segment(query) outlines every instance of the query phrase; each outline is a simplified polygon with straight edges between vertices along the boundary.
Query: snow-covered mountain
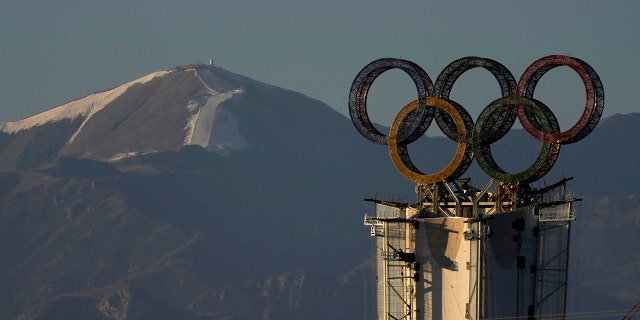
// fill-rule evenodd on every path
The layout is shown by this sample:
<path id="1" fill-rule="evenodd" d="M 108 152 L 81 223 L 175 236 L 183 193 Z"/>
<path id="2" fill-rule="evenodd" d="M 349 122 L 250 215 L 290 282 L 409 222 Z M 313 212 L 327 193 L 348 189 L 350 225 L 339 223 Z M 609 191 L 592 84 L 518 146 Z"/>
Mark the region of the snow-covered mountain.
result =
<path id="1" fill-rule="evenodd" d="M 211 65 L 195 64 L 164 71 L 155 72 L 110 90 L 95 93 L 18 121 L 0 123 L 0 132 L 4 133 L 5 150 L 14 153 L 22 151 L 37 138 L 37 132 L 54 128 L 63 136 L 55 135 L 57 146 L 56 156 L 74 156 L 98 160 L 115 160 L 134 155 L 179 149 L 187 145 L 198 145 L 216 153 L 225 155 L 234 151 L 249 148 L 248 142 L 238 130 L 237 116 L 221 106 L 230 99 L 245 94 L 245 85 L 256 82 Z M 4 161 L 3 166 L 5 170 L 13 167 L 15 161 Z"/>

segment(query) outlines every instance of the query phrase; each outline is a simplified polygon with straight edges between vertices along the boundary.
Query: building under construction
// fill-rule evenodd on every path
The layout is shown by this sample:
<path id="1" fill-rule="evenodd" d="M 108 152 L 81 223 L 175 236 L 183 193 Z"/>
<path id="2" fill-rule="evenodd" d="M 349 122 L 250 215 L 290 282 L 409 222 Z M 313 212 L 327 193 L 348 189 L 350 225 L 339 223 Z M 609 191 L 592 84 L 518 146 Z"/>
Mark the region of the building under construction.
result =
<path id="1" fill-rule="evenodd" d="M 363 68 L 353 82 L 349 97 L 349 112 L 355 128 L 368 140 L 387 147 L 393 164 L 400 174 L 416 184 L 417 201 L 413 204 L 370 199 L 375 205 L 375 214 L 365 215 L 364 224 L 370 228 L 376 244 L 377 319 L 564 319 L 566 305 L 570 228 L 575 215 L 572 205 L 577 200 L 566 195 L 566 178 L 552 185 L 536 189 L 529 186 L 550 171 L 558 157 L 561 145 L 578 142 L 595 129 L 604 109 L 604 92 L 602 84 L 594 69 L 580 59 L 561 55 L 551 55 L 536 60 L 525 70 L 517 83 L 508 69 L 494 60 L 478 57 L 465 57 L 448 64 L 434 83 L 423 69 L 411 61 L 393 58 L 377 59 Z M 561 132 L 556 118 L 548 107 L 533 97 L 536 85 L 546 72 L 559 66 L 569 67 L 579 75 L 585 87 L 586 99 L 584 111 L 574 126 Z M 369 118 L 366 105 L 368 92 L 377 76 L 390 69 L 401 69 L 412 79 L 418 91 L 418 97 L 401 108 L 392 122 L 388 134 L 382 134 Z M 474 122 L 466 109 L 449 98 L 451 90 L 459 76 L 472 68 L 482 68 L 490 72 L 497 81 L 501 91 L 501 97 L 490 103 Z M 499 140 L 510 130 L 517 118 L 526 132 L 542 144 L 538 157 L 529 168 L 517 173 L 507 173 L 492 156 L 491 144 Z M 422 136 L 434 121 L 445 135 L 458 145 L 450 163 L 443 170 L 430 174 L 422 173 L 411 160 L 407 146 Z M 473 186 L 468 179 L 460 179 L 474 160 L 492 180 L 481 189 Z"/>
<path id="2" fill-rule="evenodd" d="M 568 178 L 555 184 L 538 190 L 500 184 L 493 188 L 493 181 L 481 190 L 473 187 L 466 181 L 417 186 L 418 202 L 413 204 L 367 199 L 375 204 L 375 216 L 365 216 L 364 224 L 369 226 L 376 245 L 375 251 L 377 304 L 378 319 L 542 319 L 549 318 L 556 319 L 565 312 L 570 223 L 576 217 L 571 204 L 578 199 L 566 197 L 565 184 Z"/>

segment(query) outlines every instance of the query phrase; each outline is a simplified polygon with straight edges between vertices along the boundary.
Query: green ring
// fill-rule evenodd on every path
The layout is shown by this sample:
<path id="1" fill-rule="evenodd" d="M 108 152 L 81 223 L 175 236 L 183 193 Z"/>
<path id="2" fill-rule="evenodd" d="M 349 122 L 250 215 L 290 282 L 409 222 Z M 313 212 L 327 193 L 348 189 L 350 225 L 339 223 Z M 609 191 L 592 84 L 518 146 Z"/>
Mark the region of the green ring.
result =
<path id="1" fill-rule="evenodd" d="M 560 146 L 560 143 L 554 143 L 544 142 L 537 159 L 530 167 L 518 173 L 508 173 L 501 168 L 495 161 L 491 153 L 490 143 L 482 143 L 482 128 L 486 121 L 499 109 L 505 107 L 513 108 L 516 104 L 530 109 L 540 122 L 541 128 L 545 133 L 552 133 L 553 127 L 543 110 L 534 100 L 528 98 L 517 96 L 505 96 L 490 103 L 481 113 L 478 118 L 472 132 L 472 145 L 474 156 L 480 167 L 488 176 L 505 183 L 532 182 L 539 179 L 549 171 L 557 158 Z"/>

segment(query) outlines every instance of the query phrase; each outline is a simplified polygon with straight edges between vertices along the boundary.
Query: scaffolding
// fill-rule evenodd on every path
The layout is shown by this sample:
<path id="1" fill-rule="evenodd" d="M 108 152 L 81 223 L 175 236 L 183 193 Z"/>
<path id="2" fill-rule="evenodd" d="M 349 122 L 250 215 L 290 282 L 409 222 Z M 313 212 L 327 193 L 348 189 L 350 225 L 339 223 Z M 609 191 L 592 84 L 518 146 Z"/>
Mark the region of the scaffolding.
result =
<path id="1" fill-rule="evenodd" d="M 415 287 L 417 274 L 414 269 L 415 265 L 415 242 L 412 235 L 412 220 L 407 216 L 411 211 L 406 204 L 392 202 L 371 200 L 376 202 L 376 217 L 365 216 L 365 224 L 371 228 L 371 236 L 376 237 L 376 272 L 377 308 L 378 318 L 389 319 L 417 319 L 415 312 Z"/>
<path id="2" fill-rule="evenodd" d="M 556 318 L 547 315 L 558 314 L 564 314 L 566 310 L 566 289 L 568 274 L 569 251 L 570 241 L 570 223 L 575 220 L 575 214 L 572 203 L 580 199 L 567 198 L 564 183 L 550 188 L 540 194 L 539 215 L 539 235 L 538 256 L 536 268 L 537 279 L 536 288 L 535 313 L 539 319 L 549 319 Z"/>
<path id="3" fill-rule="evenodd" d="M 568 263 L 570 222 L 575 219 L 572 203 L 580 199 L 566 198 L 565 186 L 567 178 L 557 183 L 537 190 L 525 185 L 507 185 L 491 181 L 482 189 L 473 187 L 468 180 L 416 186 L 418 201 L 412 204 L 372 199 L 365 199 L 375 204 L 375 215 L 365 215 L 364 224 L 370 228 L 370 234 L 376 240 L 377 319 L 484 319 L 515 316 L 524 319 L 545 319 L 565 312 Z"/>

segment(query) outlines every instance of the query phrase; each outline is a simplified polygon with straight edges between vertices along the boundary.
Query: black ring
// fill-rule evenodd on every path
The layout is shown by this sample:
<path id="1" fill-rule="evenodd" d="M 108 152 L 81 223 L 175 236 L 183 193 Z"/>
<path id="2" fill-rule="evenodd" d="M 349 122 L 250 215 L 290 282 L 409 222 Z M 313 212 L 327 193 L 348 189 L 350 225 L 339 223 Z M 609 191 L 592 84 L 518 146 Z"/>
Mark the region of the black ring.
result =
<path id="1" fill-rule="evenodd" d="M 393 58 L 384 58 L 373 61 L 363 68 L 358 74 L 352 84 L 349 97 L 349 112 L 353 123 L 358 131 L 366 138 L 375 143 L 385 145 L 388 143 L 388 137 L 376 129 L 369 118 L 367 111 L 366 103 L 368 91 L 374 81 L 379 75 L 388 70 L 397 68 L 402 70 L 408 74 L 415 84 L 418 92 L 418 101 L 420 106 L 425 106 L 426 96 L 430 96 L 433 91 L 433 85 L 431 80 L 427 73 L 415 63 L 405 60 Z M 418 139 L 427 129 L 433 118 L 433 108 L 419 108 L 410 123 L 398 136 L 398 140 L 403 143 L 410 143 Z"/>

